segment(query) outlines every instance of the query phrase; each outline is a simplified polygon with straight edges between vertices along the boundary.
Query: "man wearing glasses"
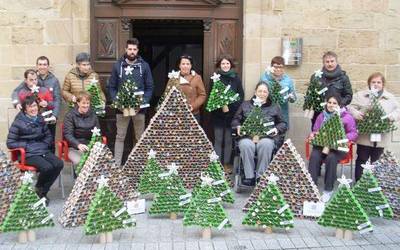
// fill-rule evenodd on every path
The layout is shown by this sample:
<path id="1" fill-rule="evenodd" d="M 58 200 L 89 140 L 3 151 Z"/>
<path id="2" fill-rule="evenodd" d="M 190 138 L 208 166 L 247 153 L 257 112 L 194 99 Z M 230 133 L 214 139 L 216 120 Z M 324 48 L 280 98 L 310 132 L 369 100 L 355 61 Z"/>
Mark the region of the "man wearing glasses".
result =
<path id="1" fill-rule="evenodd" d="M 112 72 L 107 86 L 111 99 L 114 101 L 121 85 L 125 82 L 128 77 L 128 75 L 133 78 L 138 88 L 137 91 L 143 91 L 143 102 L 147 105 L 149 103 L 152 95 L 153 87 L 153 80 L 151 71 L 148 63 L 143 60 L 139 55 L 139 42 L 137 38 L 127 39 L 125 53 L 113 66 Z M 130 119 L 133 121 L 134 132 L 136 141 L 139 140 L 145 128 L 145 109 L 138 109 L 135 116 L 123 116 L 121 110 L 116 110 L 116 123 L 117 131 L 114 152 L 115 162 L 117 166 L 121 165 L 122 157 L 124 149 L 124 142 Z"/>

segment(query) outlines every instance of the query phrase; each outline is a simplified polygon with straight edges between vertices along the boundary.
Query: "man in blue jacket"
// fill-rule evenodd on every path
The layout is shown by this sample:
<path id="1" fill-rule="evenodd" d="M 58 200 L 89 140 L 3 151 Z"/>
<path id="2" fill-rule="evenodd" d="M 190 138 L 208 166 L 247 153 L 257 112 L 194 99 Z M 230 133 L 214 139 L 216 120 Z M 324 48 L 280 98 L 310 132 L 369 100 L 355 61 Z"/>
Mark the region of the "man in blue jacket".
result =
<path id="1" fill-rule="evenodd" d="M 143 99 L 145 104 L 149 103 L 152 95 L 153 87 L 153 80 L 149 64 L 142 59 L 139 55 L 139 42 L 137 38 L 127 39 L 125 53 L 113 66 L 112 72 L 107 87 L 112 101 L 114 101 L 120 87 L 127 79 L 127 72 L 133 75 L 133 78 L 138 88 L 138 91 L 144 91 Z M 120 110 L 116 110 L 116 122 L 117 132 L 115 142 L 114 155 L 117 166 L 121 165 L 122 157 L 124 149 L 124 142 L 130 119 L 132 118 L 134 129 L 135 139 L 139 140 L 145 128 L 145 110 L 141 109 L 135 116 L 131 116 L 125 117 Z"/>

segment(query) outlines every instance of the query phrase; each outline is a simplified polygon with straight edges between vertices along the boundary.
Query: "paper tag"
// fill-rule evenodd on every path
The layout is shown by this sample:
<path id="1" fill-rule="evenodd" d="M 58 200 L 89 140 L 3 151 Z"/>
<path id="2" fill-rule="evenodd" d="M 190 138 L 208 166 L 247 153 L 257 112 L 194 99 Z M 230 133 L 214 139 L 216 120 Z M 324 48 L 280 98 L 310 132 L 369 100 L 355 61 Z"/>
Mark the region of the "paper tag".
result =
<path id="1" fill-rule="evenodd" d="M 277 129 L 275 128 L 271 129 L 265 133 L 267 134 L 268 135 L 269 135 L 273 133 L 277 133 Z"/>
<path id="2" fill-rule="evenodd" d="M 278 93 L 282 94 L 288 91 L 290 89 L 287 87 L 284 88 Z"/>
<path id="3" fill-rule="evenodd" d="M 376 207 L 377 210 L 382 210 L 386 208 L 389 208 L 389 204 L 386 204 L 377 206 Z"/>
<path id="4" fill-rule="evenodd" d="M 272 120 L 271 122 L 264 123 L 263 125 L 264 127 L 273 126 L 275 124 Z"/>
<path id="5" fill-rule="evenodd" d="M 360 234 L 364 234 L 364 233 L 372 231 L 372 227 L 367 227 L 367 228 L 360 230 L 359 231 Z"/>
<path id="6" fill-rule="evenodd" d="M 183 201 L 179 202 L 179 206 L 182 206 L 188 203 L 190 203 L 191 199 L 189 199 L 191 198 L 187 199 Z"/>
<path id="7" fill-rule="evenodd" d="M 134 223 L 136 222 L 136 219 L 131 217 L 131 218 L 123 220 L 122 222 L 123 224 Z"/>
<path id="8" fill-rule="evenodd" d="M 287 99 L 291 96 L 287 95 L 285 95 L 283 98 L 286 100 Z"/>
<path id="9" fill-rule="evenodd" d="M 213 203 L 220 202 L 222 199 L 219 197 L 214 197 L 216 198 L 209 199 L 208 198 L 207 203 Z"/>
<path id="10" fill-rule="evenodd" d="M 144 213 L 145 211 L 145 199 L 137 199 L 139 200 L 135 200 L 127 201 L 127 203 L 126 205 L 128 214 L 132 215 L 133 214 L 137 214 Z"/>
<path id="11" fill-rule="evenodd" d="M 217 228 L 219 230 L 221 230 L 225 225 L 226 224 L 229 222 L 228 218 L 225 218 L 219 225 Z"/>
<path id="12" fill-rule="evenodd" d="M 54 216 L 55 215 L 51 214 L 45 218 L 41 221 L 41 224 L 44 224 L 53 218 Z"/>
<path id="13" fill-rule="evenodd" d="M 388 118 L 390 116 L 387 115 L 382 116 L 380 119 L 383 120 Z"/>
<path id="14" fill-rule="evenodd" d="M 166 173 L 162 173 L 158 175 L 158 177 L 163 178 L 171 175 L 170 174 L 169 172 L 164 172 Z"/>
<path id="15" fill-rule="evenodd" d="M 303 204 L 303 214 L 304 216 L 319 217 L 321 216 L 323 212 L 325 207 L 325 203 L 321 202 L 317 202 L 305 201 Z"/>
<path id="16" fill-rule="evenodd" d="M 232 191 L 229 189 L 226 190 L 220 193 L 221 198 L 222 197 L 226 195 Z"/>
<path id="17" fill-rule="evenodd" d="M 179 199 L 182 200 L 192 197 L 192 194 L 191 193 L 187 193 L 189 194 L 181 195 L 180 194 Z"/>
<path id="18" fill-rule="evenodd" d="M 42 116 L 46 116 L 51 114 L 54 112 L 51 110 L 47 110 L 49 111 L 46 111 L 41 114 Z"/>
<path id="19" fill-rule="evenodd" d="M 339 144 L 343 143 L 347 143 L 349 141 L 346 137 L 346 139 L 337 140 L 338 145 Z"/>
<path id="20" fill-rule="evenodd" d="M 211 184 L 214 186 L 221 184 L 222 184 L 226 181 L 224 180 L 219 180 L 215 181 Z"/>
<path id="21" fill-rule="evenodd" d="M 381 187 L 377 187 L 375 188 L 369 188 L 368 191 L 369 193 L 381 191 L 383 189 Z"/>
<path id="22" fill-rule="evenodd" d="M 326 86 L 325 88 L 324 88 L 319 91 L 316 92 L 320 95 L 326 92 L 328 89 Z"/>
<path id="23" fill-rule="evenodd" d="M 278 214 L 282 214 L 285 210 L 289 208 L 289 205 L 287 204 L 285 205 L 277 211 Z"/>
<path id="24" fill-rule="evenodd" d="M 43 205 L 44 208 L 45 206 L 46 199 L 47 198 L 43 197 L 41 199 L 32 205 L 33 209 L 35 209 L 41 205 Z"/>
<path id="25" fill-rule="evenodd" d="M 294 224 L 294 221 L 292 220 L 288 221 L 284 221 L 280 222 L 280 225 L 285 225 Z"/>
<path id="26" fill-rule="evenodd" d="M 322 102 L 321 104 L 320 102 L 320 106 L 325 106 L 326 104 L 326 102 Z"/>
<path id="27" fill-rule="evenodd" d="M 370 135 L 370 141 L 373 142 L 379 142 L 383 139 L 381 139 L 381 134 L 373 133 L 371 134 Z"/>
<path id="28" fill-rule="evenodd" d="M 345 152 L 349 152 L 349 148 L 342 147 L 338 147 L 337 150 L 340 151 Z"/>
<path id="29" fill-rule="evenodd" d="M 116 212 L 113 211 L 113 213 L 114 217 L 118 217 L 119 216 L 128 209 L 126 207 L 122 207 L 121 209 Z"/>
<path id="30" fill-rule="evenodd" d="M 239 95 L 237 92 L 233 97 L 229 98 L 232 100 L 236 100 L 239 96 Z"/>
<path id="31" fill-rule="evenodd" d="M 140 108 L 147 108 L 151 106 L 149 105 L 151 104 L 148 103 L 140 105 Z"/>
<path id="32" fill-rule="evenodd" d="M 378 210 L 379 216 L 382 217 L 383 217 L 383 210 Z"/>
<path id="33" fill-rule="evenodd" d="M 134 92 L 135 97 L 137 95 L 144 95 L 144 91 L 137 91 L 139 92 Z"/>
<path id="34" fill-rule="evenodd" d="M 360 230 L 370 226 L 371 224 L 371 222 L 369 221 L 366 222 L 357 226 L 357 229 Z"/>
<path id="35" fill-rule="evenodd" d="M 231 87 L 229 84 L 225 89 L 224 92 L 225 95 Z"/>

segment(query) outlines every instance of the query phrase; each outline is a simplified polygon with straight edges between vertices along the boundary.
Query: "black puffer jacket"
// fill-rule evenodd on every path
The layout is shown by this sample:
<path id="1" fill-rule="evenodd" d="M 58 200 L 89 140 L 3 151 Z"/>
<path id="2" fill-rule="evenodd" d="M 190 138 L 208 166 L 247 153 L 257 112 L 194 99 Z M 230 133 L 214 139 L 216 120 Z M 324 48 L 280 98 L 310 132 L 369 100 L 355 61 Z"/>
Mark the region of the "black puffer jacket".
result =
<path id="1" fill-rule="evenodd" d="M 26 157 L 46 154 L 46 153 L 50 152 L 49 146 L 54 142 L 50 131 L 41 116 L 38 116 L 36 120 L 31 119 L 22 112 L 19 112 L 11 126 L 9 132 L 7 139 L 7 146 L 9 149 L 20 148 L 24 148 L 26 153 Z"/>
<path id="2" fill-rule="evenodd" d="M 69 142 L 69 146 L 73 147 L 77 149 L 79 144 L 83 144 L 87 145 L 91 138 L 92 134 L 91 130 L 95 127 L 100 128 L 98 118 L 92 110 L 84 114 L 78 113 L 78 107 L 74 107 L 76 108 L 70 110 L 66 115 L 64 119 L 64 138 Z"/>
<path id="3" fill-rule="evenodd" d="M 236 76 L 232 77 L 225 75 L 221 75 L 220 78 L 221 82 L 226 86 L 231 85 L 231 90 L 235 91 L 234 92 L 239 94 L 239 100 L 229 105 L 228 104 L 229 110 L 229 112 L 225 113 L 220 109 L 211 112 L 212 116 L 212 121 L 215 126 L 224 127 L 230 127 L 233 117 L 243 101 L 244 95 L 244 93 L 241 80 L 238 76 L 237 74 L 234 75 Z M 212 89 L 213 80 L 210 84 L 210 89 Z"/>
<path id="4" fill-rule="evenodd" d="M 271 103 L 269 98 L 266 103 L 261 106 L 262 111 L 268 121 L 274 121 L 276 127 L 280 135 L 272 137 L 278 145 L 280 143 L 285 134 L 287 130 L 287 124 L 284 119 L 281 111 L 279 106 Z M 236 131 L 237 127 L 243 124 L 246 118 L 247 118 L 254 107 L 254 103 L 253 99 L 255 96 L 251 100 L 245 101 L 241 105 L 234 116 L 231 125 L 232 128 Z"/>

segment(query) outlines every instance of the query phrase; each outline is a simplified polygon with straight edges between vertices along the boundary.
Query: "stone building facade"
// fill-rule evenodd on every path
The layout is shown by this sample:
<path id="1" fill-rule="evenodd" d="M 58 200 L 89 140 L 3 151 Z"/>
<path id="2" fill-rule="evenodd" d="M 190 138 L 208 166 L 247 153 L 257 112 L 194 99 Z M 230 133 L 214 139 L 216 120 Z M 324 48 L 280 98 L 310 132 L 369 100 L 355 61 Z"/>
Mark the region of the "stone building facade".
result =
<path id="1" fill-rule="evenodd" d="M 376 71 L 383 72 L 387 79 L 387 88 L 400 97 L 400 27 L 400 0 L 339 0 L 335 1 L 315 0 L 243 0 L 243 46 L 242 75 L 247 98 L 252 95 L 255 84 L 273 56 L 281 54 L 281 38 L 286 36 L 303 38 L 303 60 L 301 65 L 289 67 L 286 72 L 295 79 L 297 91 L 303 94 L 310 75 L 321 66 L 321 57 L 324 51 L 333 50 L 339 54 L 339 62 L 350 77 L 354 91 L 364 88 L 369 74 Z M 90 51 L 90 0 L 30 0 L 10 1 L 0 0 L 0 144 L 3 149 L 8 127 L 15 113 L 10 103 L 10 93 L 23 78 L 24 70 L 34 66 L 36 57 L 46 54 L 50 59 L 52 70 L 62 83 L 66 73 L 72 66 L 76 53 L 83 51 Z M 302 149 L 304 137 L 309 131 L 308 121 L 302 117 L 302 111 L 292 105 L 291 114 L 292 131 L 288 134 L 295 142 Z M 400 142 L 400 137 L 395 132 L 392 139 L 394 144 Z"/>

